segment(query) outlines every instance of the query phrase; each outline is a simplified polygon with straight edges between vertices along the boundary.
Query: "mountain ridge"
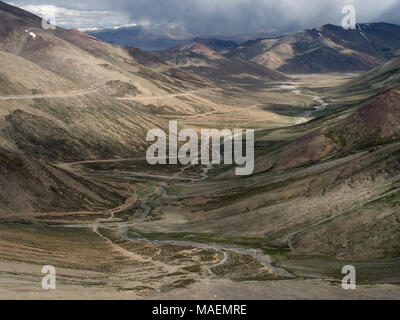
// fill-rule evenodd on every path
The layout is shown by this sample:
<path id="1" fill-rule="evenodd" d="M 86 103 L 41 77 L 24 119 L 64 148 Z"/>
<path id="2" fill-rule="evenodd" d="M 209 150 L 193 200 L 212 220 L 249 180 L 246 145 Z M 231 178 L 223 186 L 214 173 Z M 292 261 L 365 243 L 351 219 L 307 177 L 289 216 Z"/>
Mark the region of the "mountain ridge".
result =
<path id="1" fill-rule="evenodd" d="M 386 23 L 371 23 L 367 24 L 357 24 L 355 30 L 345 30 L 338 26 L 328 24 L 318 28 L 303 30 L 291 35 L 275 38 L 260 39 L 247 42 L 241 45 L 227 54 L 228 57 L 236 57 L 256 62 L 262 65 L 287 73 L 307 73 L 367 71 L 378 66 L 396 55 L 400 47 L 400 26 Z"/>

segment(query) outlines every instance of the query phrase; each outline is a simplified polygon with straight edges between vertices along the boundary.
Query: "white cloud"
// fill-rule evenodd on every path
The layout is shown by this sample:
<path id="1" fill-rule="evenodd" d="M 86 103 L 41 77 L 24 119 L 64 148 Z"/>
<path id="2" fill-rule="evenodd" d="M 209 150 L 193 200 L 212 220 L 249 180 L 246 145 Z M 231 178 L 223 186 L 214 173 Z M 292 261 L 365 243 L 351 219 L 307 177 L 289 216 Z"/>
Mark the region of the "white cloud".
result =
<path id="1" fill-rule="evenodd" d="M 243 32 L 268 28 L 276 29 L 280 32 L 318 27 L 327 23 L 340 24 L 343 16 L 341 12 L 342 5 L 353 4 L 357 11 L 357 22 L 376 22 L 381 21 L 395 23 L 400 23 L 400 0 L 274 0 L 83 0 L 79 1 L 61 0 L 10 0 L 20 6 L 38 14 L 56 8 L 59 25 L 82 28 L 123 25 L 133 23 L 153 25 L 162 24 L 180 24 L 191 33 L 197 35 L 205 35 L 222 33 Z"/>
<path id="2" fill-rule="evenodd" d="M 56 22 L 58 26 L 66 28 L 72 28 L 87 29 L 99 27 L 111 27 L 129 24 L 131 22 L 128 14 L 109 10 L 97 11 L 79 10 L 69 9 L 48 4 L 42 5 L 22 5 L 21 8 L 39 16 L 47 19 L 51 17 L 56 19 Z"/>

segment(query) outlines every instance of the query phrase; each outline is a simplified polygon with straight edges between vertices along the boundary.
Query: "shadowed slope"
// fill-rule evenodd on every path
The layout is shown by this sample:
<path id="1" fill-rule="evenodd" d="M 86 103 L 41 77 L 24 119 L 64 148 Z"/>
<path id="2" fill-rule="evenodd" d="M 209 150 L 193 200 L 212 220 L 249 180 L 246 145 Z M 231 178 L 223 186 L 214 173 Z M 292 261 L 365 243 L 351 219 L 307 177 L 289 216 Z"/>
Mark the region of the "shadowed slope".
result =
<path id="1" fill-rule="evenodd" d="M 111 192 L 104 187 L 66 171 L 62 170 L 42 161 L 18 153 L 0 149 L 0 184 L 1 188 L 0 203 L 0 214 L 2 218 L 9 216 L 17 216 L 32 217 L 35 213 L 42 212 L 66 212 L 82 210 L 93 210 L 93 211 L 112 208 L 123 202 L 123 198 L 116 193 Z"/>

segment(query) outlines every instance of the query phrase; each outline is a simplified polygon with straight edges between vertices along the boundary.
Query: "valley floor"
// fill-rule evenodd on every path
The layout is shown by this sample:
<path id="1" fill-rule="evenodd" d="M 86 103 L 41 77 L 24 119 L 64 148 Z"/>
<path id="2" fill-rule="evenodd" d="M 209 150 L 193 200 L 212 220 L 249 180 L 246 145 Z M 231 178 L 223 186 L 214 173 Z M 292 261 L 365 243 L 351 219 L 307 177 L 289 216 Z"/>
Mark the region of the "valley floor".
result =
<path id="1" fill-rule="evenodd" d="M 255 204 L 266 199 L 263 193 L 258 199 L 236 203 L 238 187 L 250 188 L 262 186 L 265 190 L 279 180 L 282 176 L 263 172 L 245 181 L 228 178 L 230 168 L 174 167 L 151 167 L 141 158 L 95 160 L 56 164 L 61 168 L 109 186 L 125 195 L 126 201 L 117 207 L 96 212 L 35 213 L 33 223 L 26 217 L 7 216 L 0 224 L 0 299 L 400 299 L 400 260 L 389 256 L 384 259 L 361 258 L 352 260 L 344 257 L 316 255 L 314 251 L 301 250 L 305 244 L 296 238 L 293 229 L 283 229 L 282 233 L 268 232 L 269 226 L 264 229 L 248 229 L 244 220 L 240 227 L 233 216 L 231 226 L 226 224 L 230 206 L 249 212 L 249 220 L 256 211 Z M 264 147 L 304 134 L 302 127 L 315 117 L 327 114 L 332 111 L 331 100 L 322 94 L 354 75 L 329 75 L 318 76 L 297 75 L 290 82 L 270 84 L 260 88 L 246 89 L 241 106 L 231 106 L 235 113 L 225 114 L 223 106 L 198 116 L 184 115 L 173 117 L 186 126 L 207 127 L 250 127 L 257 129 L 258 157 L 263 157 Z M 280 173 L 287 180 L 305 174 L 312 174 L 346 163 L 350 158 L 340 158 L 316 166 Z M 360 272 L 357 290 L 343 290 L 341 286 L 341 266 L 354 263 Z M 41 287 L 43 265 L 54 265 L 57 272 L 57 290 L 44 291 Z M 298 233 L 314 228 L 316 219 L 326 219 L 326 212 L 297 227 Z M 398 192 L 392 184 L 392 191 L 369 189 L 385 198 Z M 212 200 L 223 192 L 226 211 Z M 162 97 L 139 98 L 143 102 L 156 104 Z M 213 95 L 208 92 L 191 92 L 187 95 L 198 95 L 199 99 Z M 333 211 L 345 210 L 336 202 L 331 204 Z M 282 220 L 289 227 L 293 217 L 289 216 Z M 185 94 L 165 98 L 186 99 Z M 346 157 L 366 156 L 367 151 Z M 350 201 L 344 201 L 342 205 L 351 208 Z M 274 222 L 281 227 L 282 222 L 275 218 Z M 376 194 L 368 194 L 369 199 Z"/>

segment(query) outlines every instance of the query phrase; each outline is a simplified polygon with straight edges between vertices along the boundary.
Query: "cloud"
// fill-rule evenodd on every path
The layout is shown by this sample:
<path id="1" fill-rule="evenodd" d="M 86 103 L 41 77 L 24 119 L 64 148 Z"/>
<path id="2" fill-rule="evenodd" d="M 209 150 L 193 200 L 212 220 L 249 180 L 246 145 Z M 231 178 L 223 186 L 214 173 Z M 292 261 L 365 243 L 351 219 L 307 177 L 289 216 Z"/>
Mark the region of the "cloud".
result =
<path id="1" fill-rule="evenodd" d="M 35 5 L 18 5 L 23 9 L 33 13 L 39 16 L 47 19 L 51 17 L 56 19 L 57 26 L 65 28 L 87 29 L 101 27 L 117 26 L 122 24 L 125 25 L 129 24 L 130 18 L 129 13 L 109 10 L 86 10 L 68 9 L 54 5 L 44 4 L 46 5 L 37 4 Z M 17 5 L 16 3 L 12 3 L 10 4 Z"/>
<path id="2" fill-rule="evenodd" d="M 383 21 L 395 23 L 400 23 L 400 0 L 332 0 L 328 1 L 316 0 L 85 0 L 78 2 L 74 2 L 63 0 L 15 0 L 18 5 L 47 5 L 51 4 L 68 11 L 63 13 L 64 20 L 81 26 L 96 23 L 94 16 L 98 17 L 98 25 L 105 23 L 107 19 L 116 24 L 134 23 L 145 24 L 168 24 L 183 25 L 190 33 L 198 35 L 219 34 L 236 32 L 240 33 L 268 28 L 273 28 L 281 31 L 288 30 L 292 31 L 305 28 L 316 27 L 327 23 L 340 24 L 342 17 L 341 9 L 343 5 L 350 4 L 356 6 L 358 22 L 368 22 Z M 66 14 L 73 11 L 75 14 Z"/>

